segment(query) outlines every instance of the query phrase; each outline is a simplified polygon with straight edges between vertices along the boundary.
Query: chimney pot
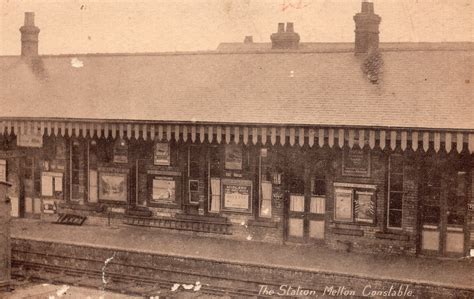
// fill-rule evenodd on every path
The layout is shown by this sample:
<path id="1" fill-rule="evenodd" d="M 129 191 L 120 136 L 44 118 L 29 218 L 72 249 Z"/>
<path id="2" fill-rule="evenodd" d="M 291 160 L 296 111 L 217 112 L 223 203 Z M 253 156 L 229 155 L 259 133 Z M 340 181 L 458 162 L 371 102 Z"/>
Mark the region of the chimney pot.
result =
<path id="1" fill-rule="evenodd" d="M 287 27 L 285 32 L 285 23 L 278 23 L 278 32 L 274 33 L 270 36 L 272 43 L 272 49 L 297 49 L 299 45 L 300 38 L 299 34 L 294 32 L 294 28 L 293 23 L 287 23 Z"/>
<path id="2" fill-rule="evenodd" d="M 281 33 L 285 32 L 285 24 L 283 23 L 278 23 L 278 31 L 276 32 Z"/>
<path id="3" fill-rule="evenodd" d="M 373 14 L 374 12 L 374 4 L 371 2 L 362 2 L 361 13 L 369 14 Z"/>
<path id="4" fill-rule="evenodd" d="M 32 26 L 36 25 L 34 23 L 34 19 L 35 15 L 34 12 L 25 12 L 25 16 L 24 23 L 25 26 Z"/>
<path id="5" fill-rule="evenodd" d="M 253 43 L 253 36 L 245 36 L 244 43 L 247 43 L 245 44 L 249 43 Z"/>

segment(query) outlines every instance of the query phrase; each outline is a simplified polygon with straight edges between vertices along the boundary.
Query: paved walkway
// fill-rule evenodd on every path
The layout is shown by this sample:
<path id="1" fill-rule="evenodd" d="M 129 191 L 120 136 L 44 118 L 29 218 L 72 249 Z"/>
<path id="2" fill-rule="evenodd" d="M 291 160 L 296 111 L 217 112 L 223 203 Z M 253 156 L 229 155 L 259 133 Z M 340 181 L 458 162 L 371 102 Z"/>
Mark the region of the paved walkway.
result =
<path id="1" fill-rule="evenodd" d="M 317 247 L 294 245 L 286 245 L 270 244 L 248 241 L 238 241 L 208 237 L 194 236 L 178 232 L 144 227 L 110 226 L 76 226 L 58 225 L 36 220 L 17 219 L 12 222 L 12 237 L 17 238 L 51 241 L 72 244 L 112 248 L 185 257 L 198 258 L 239 263 L 328 272 L 338 274 L 347 274 L 370 278 L 389 279 L 414 283 L 425 283 L 451 287 L 474 289 L 474 264 L 472 260 L 444 260 L 403 256 L 374 255 L 339 252 Z"/>

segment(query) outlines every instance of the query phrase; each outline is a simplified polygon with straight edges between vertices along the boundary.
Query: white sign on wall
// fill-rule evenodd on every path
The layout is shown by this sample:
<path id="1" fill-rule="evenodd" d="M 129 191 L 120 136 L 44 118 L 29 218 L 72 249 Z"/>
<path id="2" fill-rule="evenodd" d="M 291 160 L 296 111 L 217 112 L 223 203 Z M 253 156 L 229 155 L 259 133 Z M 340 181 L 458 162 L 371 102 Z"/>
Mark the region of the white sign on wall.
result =
<path id="1" fill-rule="evenodd" d="M 41 148 L 43 145 L 43 140 L 42 135 L 30 134 L 18 134 L 17 137 L 17 146 L 22 147 L 36 147 Z"/>

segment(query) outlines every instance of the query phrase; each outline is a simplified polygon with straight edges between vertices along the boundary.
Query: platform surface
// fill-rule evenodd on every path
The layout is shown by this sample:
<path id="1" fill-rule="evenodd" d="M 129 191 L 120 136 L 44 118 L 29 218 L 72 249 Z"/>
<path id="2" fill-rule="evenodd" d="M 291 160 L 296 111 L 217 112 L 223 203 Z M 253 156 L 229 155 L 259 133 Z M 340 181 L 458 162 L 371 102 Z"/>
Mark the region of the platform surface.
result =
<path id="1" fill-rule="evenodd" d="M 24 219 L 14 219 L 12 223 L 12 238 L 57 242 L 69 244 L 93 246 L 167 255 L 196 258 L 233 263 L 270 266 L 279 268 L 307 270 L 372 278 L 402 281 L 409 283 L 424 283 L 450 287 L 474 290 L 474 263 L 472 259 L 451 260 L 392 255 L 379 255 L 341 252 L 314 246 L 288 245 L 272 244 L 249 241 L 238 241 L 213 237 L 199 236 L 188 233 L 143 227 L 123 226 L 95 226 L 91 225 L 75 226 L 58 225 L 38 220 Z"/>

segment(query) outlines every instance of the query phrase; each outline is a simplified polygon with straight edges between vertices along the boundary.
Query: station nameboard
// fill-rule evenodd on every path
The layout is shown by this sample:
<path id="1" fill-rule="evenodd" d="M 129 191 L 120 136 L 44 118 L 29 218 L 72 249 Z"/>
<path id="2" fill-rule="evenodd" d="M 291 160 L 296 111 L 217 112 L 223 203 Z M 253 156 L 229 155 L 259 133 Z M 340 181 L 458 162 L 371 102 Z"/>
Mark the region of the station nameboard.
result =
<path id="1" fill-rule="evenodd" d="M 22 147 L 34 147 L 41 148 L 43 145 L 43 138 L 41 135 L 31 134 L 18 134 L 17 137 L 17 146 Z"/>

